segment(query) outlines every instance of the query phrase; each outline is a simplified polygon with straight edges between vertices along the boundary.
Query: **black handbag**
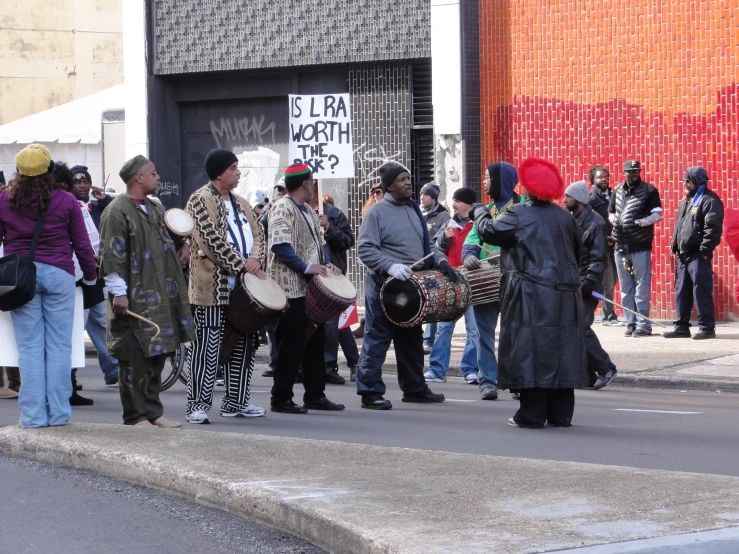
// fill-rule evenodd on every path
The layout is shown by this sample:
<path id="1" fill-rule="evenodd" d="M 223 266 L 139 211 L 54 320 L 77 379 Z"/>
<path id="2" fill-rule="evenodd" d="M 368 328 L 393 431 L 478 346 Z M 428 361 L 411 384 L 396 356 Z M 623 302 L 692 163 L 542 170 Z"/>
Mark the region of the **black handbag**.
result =
<path id="1" fill-rule="evenodd" d="M 45 215 L 41 213 L 36 223 L 33 238 L 28 257 L 22 257 L 16 252 L 0 258 L 0 311 L 7 312 L 19 308 L 32 300 L 35 295 L 36 283 L 36 268 L 33 261 Z"/>

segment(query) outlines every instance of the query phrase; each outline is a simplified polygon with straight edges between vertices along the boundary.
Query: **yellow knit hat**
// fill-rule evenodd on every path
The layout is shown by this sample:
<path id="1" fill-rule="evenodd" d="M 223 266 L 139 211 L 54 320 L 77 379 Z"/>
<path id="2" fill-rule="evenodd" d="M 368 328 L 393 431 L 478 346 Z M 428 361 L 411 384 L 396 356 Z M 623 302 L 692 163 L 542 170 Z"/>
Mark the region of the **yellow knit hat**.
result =
<path id="1" fill-rule="evenodd" d="M 15 157 L 15 163 L 18 170 L 21 175 L 32 177 L 44 174 L 50 169 L 51 155 L 48 149 L 44 146 L 40 144 L 30 144 L 18 153 Z"/>

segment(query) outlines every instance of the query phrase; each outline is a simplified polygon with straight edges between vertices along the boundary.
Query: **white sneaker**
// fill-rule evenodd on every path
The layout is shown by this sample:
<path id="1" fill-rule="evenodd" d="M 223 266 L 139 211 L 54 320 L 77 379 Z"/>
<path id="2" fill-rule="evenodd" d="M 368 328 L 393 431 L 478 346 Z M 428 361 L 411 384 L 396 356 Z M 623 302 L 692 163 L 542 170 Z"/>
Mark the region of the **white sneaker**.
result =
<path id="1" fill-rule="evenodd" d="M 615 320 L 614 320 L 610 323 L 610 326 L 619 327 L 627 326 L 625 321 Z"/>
<path id="2" fill-rule="evenodd" d="M 217 386 L 225 386 L 225 380 L 223 379 L 216 379 L 215 384 Z"/>
<path id="3" fill-rule="evenodd" d="M 199 409 L 194 411 L 191 413 L 186 415 L 186 419 L 189 423 L 196 424 L 208 424 L 210 423 L 208 414 L 205 410 Z"/>
<path id="4" fill-rule="evenodd" d="M 464 379 L 465 379 L 465 383 L 470 384 L 476 385 L 479 384 L 479 378 L 477 374 L 475 373 L 471 373 L 467 375 L 466 375 Z"/>
<path id="5" fill-rule="evenodd" d="M 264 417 L 266 414 L 266 409 L 249 404 L 246 408 L 240 411 L 236 412 L 231 412 L 221 411 L 221 417 L 245 417 L 249 418 L 260 417 Z"/>
<path id="6" fill-rule="evenodd" d="M 429 370 L 425 373 L 424 374 L 424 378 L 426 382 L 443 383 L 447 383 L 446 378 L 439 377 L 436 373 L 430 370 Z"/>

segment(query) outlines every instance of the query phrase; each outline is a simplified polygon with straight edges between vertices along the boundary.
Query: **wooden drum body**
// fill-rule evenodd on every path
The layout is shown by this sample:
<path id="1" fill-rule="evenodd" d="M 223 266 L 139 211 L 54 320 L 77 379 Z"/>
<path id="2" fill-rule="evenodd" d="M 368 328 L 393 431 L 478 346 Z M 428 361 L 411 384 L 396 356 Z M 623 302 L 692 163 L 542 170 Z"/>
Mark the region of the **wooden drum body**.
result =
<path id="1" fill-rule="evenodd" d="M 307 287 L 305 299 L 305 316 L 317 324 L 324 324 L 337 317 L 356 301 L 356 289 L 349 279 L 342 275 L 335 275 L 330 273 L 325 277 L 317 274 L 313 277 Z"/>
<path id="2" fill-rule="evenodd" d="M 270 278 L 263 280 L 253 274 L 244 272 L 238 276 L 236 286 L 231 293 L 228 305 L 225 310 L 226 325 L 218 361 L 223 362 L 229 358 L 236 344 L 242 335 L 256 333 L 267 324 L 276 322 L 288 308 L 288 302 L 284 292 L 277 282 Z"/>
<path id="3" fill-rule="evenodd" d="M 475 305 L 500 301 L 499 300 L 501 273 L 500 260 L 498 256 L 481 261 L 482 268 L 477 270 L 468 270 L 462 267 L 461 272 L 469 287 L 470 291 L 470 304 Z"/>
<path id="4" fill-rule="evenodd" d="M 392 278 L 385 281 L 380 292 L 381 307 L 388 320 L 395 325 L 402 327 L 412 327 L 431 322 L 454 321 L 463 315 L 470 305 L 470 291 L 465 279 L 459 279 L 456 283 L 452 283 L 441 273 L 435 270 L 415 272 L 412 277 L 405 281 L 400 281 Z"/>

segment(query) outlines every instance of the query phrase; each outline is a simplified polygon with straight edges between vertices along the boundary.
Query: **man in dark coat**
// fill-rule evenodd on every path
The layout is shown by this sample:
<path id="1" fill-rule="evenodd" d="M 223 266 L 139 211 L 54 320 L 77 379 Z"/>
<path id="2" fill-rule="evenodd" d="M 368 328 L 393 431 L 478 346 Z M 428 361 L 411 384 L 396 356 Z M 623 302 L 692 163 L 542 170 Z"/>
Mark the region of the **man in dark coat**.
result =
<path id="1" fill-rule="evenodd" d="M 341 275 L 346 275 L 348 267 L 347 252 L 354 245 L 355 239 L 348 220 L 342 211 L 326 201 L 322 201 L 323 209 L 323 214 L 318 216 L 319 222 L 324 231 L 325 246 L 324 251 L 324 257 L 341 270 Z M 339 319 L 338 317 L 324 324 L 325 333 L 324 340 L 324 359 L 327 384 L 344 385 L 345 379 L 338 373 L 338 348 L 340 343 L 347 359 L 347 363 L 350 370 L 350 376 L 355 375 L 359 357 L 356 341 L 349 327 L 338 330 Z M 319 199 L 317 181 L 314 185 L 314 198 L 306 203 L 317 212 Z"/>
<path id="2" fill-rule="evenodd" d="M 608 256 L 607 264 L 603 279 L 603 295 L 609 300 L 613 301 L 613 294 L 615 286 L 618 281 L 618 277 L 615 260 L 615 240 L 612 236 L 613 225 L 609 219 L 608 209 L 612 192 L 610 185 L 610 172 L 603 165 L 594 165 L 589 172 L 589 178 L 591 186 L 589 194 L 589 204 L 593 211 L 602 217 L 605 223 L 606 229 L 607 250 Z M 626 323 L 619 320 L 612 304 L 603 301 L 602 306 L 601 325 L 622 326 Z"/>
<path id="3" fill-rule="evenodd" d="M 509 421 L 510 425 L 541 429 L 544 425 L 570 427 L 574 408 L 574 390 L 588 385 L 578 264 L 581 247 L 581 235 L 575 219 L 563 208 L 552 202 L 562 198 L 565 187 L 557 168 L 545 160 L 530 158 L 519 166 L 519 181 L 529 195 L 526 203 L 511 206 L 494 220 L 484 205 L 476 204 L 472 210 L 480 238 L 486 243 L 501 247 L 501 284 L 500 288 L 501 326 L 499 341 L 499 362 L 498 387 L 520 392 L 520 409 Z"/>
<path id="4" fill-rule="evenodd" d="M 687 195 L 680 203 L 671 245 L 673 254 L 677 256 L 676 275 L 675 283 L 677 319 L 673 331 L 663 333 L 666 338 L 690 337 L 690 314 L 694 302 L 699 316 L 699 331 L 691 336 L 695 340 L 715 338 L 715 314 L 713 296 L 713 277 L 712 264 L 713 252 L 720 242 L 723 228 L 724 206 L 717 194 L 708 189 L 708 172 L 702 167 L 691 167 L 684 174 L 684 187 Z"/>
<path id="5" fill-rule="evenodd" d="M 583 307 L 584 333 L 590 383 L 597 390 L 607 386 L 617 373 L 616 367 L 607 353 L 602 347 L 597 336 L 592 328 L 599 299 L 592 296 L 592 291 L 601 292 L 608 261 L 605 220 L 588 205 L 589 195 L 586 181 L 579 181 L 570 185 L 565 191 L 565 206 L 574 216 L 582 232 L 582 245 L 579 262 Z"/>

